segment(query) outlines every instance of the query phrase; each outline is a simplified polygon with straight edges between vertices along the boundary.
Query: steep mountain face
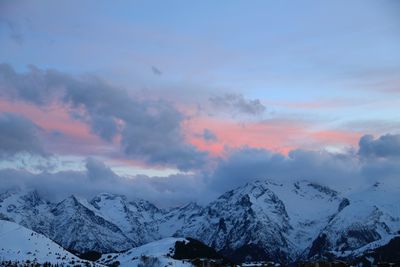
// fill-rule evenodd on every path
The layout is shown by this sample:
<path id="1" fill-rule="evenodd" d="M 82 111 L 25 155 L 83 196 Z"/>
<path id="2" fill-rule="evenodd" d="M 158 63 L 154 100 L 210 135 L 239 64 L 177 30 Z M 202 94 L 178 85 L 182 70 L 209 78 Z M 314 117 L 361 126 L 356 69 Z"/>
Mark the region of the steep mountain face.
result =
<path id="1" fill-rule="evenodd" d="M 100 252 L 117 251 L 123 251 L 137 245 L 137 243 L 128 238 L 116 225 L 100 216 L 96 215 L 95 212 L 85 206 L 76 197 L 72 196 L 57 204 L 51 211 L 51 212 L 54 217 L 51 226 L 50 238 L 54 240 L 58 243 L 71 250 L 81 252 L 85 252 L 92 250 Z"/>
<path id="2" fill-rule="evenodd" d="M 52 215 L 50 211 L 51 209 L 51 204 L 43 200 L 36 191 L 25 192 L 18 189 L 12 189 L 0 194 L 0 218 L 10 220 L 44 235 L 49 236 L 51 227 Z"/>
<path id="3" fill-rule="evenodd" d="M 400 191 L 398 188 L 386 186 L 381 184 L 375 184 L 375 185 L 362 191 L 356 193 L 349 196 L 349 202 L 327 225 L 312 244 L 308 257 L 341 257 L 358 256 L 367 251 L 383 245 L 387 243 L 393 238 L 400 234 Z"/>
<path id="4" fill-rule="evenodd" d="M 28 192 L 18 190 L 8 191 L 0 195 L 0 218 L 11 220 L 45 235 L 65 247 L 78 252 L 96 251 L 101 252 L 113 252 L 124 251 L 157 240 L 168 237 L 192 237 L 199 240 L 221 252 L 235 261 L 254 260 L 258 259 L 290 262 L 298 259 L 337 258 L 355 258 L 378 247 L 385 245 L 393 238 L 400 235 L 400 188 L 391 186 L 376 185 L 359 192 L 343 195 L 326 187 L 306 181 L 291 183 L 279 183 L 272 181 L 257 181 L 227 192 L 203 208 L 195 203 L 167 210 L 159 209 L 149 202 L 142 200 L 129 201 L 125 196 L 109 194 L 101 194 L 88 201 L 72 196 L 59 203 L 51 203 L 42 199 L 36 191 Z"/>
<path id="5" fill-rule="evenodd" d="M 183 234 L 195 237 L 214 247 L 219 250 L 223 251 L 229 256 L 235 255 L 236 250 L 240 250 L 245 246 L 252 244 L 252 248 L 247 252 L 251 253 L 253 251 L 257 253 L 250 256 L 254 259 L 258 259 L 258 250 L 262 250 L 267 256 L 272 258 L 275 255 L 279 257 L 291 256 L 288 248 L 290 247 L 286 236 L 290 228 L 289 219 L 284 205 L 280 199 L 269 189 L 261 184 L 257 184 L 227 192 L 205 208 L 204 212 L 201 217 L 193 221 L 192 225 L 187 229 L 195 229 L 194 232 L 182 229 Z"/>
<path id="6" fill-rule="evenodd" d="M 123 233 L 131 239 L 135 241 L 135 245 L 141 245 L 161 238 L 158 233 L 157 226 L 151 222 L 159 219 L 163 214 L 163 212 L 149 202 L 144 200 L 128 201 L 125 196 L 109 194 L 104 193 L 97 196 L 90 201 L 90 205 L 95 212 L 104 219 L 114 224 L 119 227 Z"/>
<path id="7" fill-rule="evenodd" d="M 178 231 L 179 236 L 192 236 L 222 251 L 233 259 L 240 261 L 246 258 L 254 260 L 263 259 L 269 259 L 277 261 L 290 261 L 296 259 L 323 228 L 332 216 L 336 214 L 343 199 L 334 191 L 308 182 L 300 182 L 292 184 L 281 184 L 272 182 L 258 181 L 230 191 L 224 194 L 215 201 L 211 203 L 185 227 Z"/>
<path id="8" fill-rule="evenodd" d="M 173 236 L 179 237 L 181 236 L 185 236 L 184 230 L 188 233 L 192 233 L 189 236 L 196 230 L 197 226 L 195 222 L 199 220 L 204 214 L 204 208 L 193 202 L 192 202 L 184 206 L 175 208 L 173 208 L 164 212 L 163 216 L 161 216 L 158 220 L 153 223 L 157 225 L 159 234 L 164 237 Z"/>
<path id="9" fill-rule="evenodd" d="M 97 215 L 93 211 L 83 204 L 84 200 L 80 201 L 76 197 L 72 196 L 57 204 L 50 203 L 43 200 L 36 191 L 30 191 L 26 192 L 19 190 L 11 190 L 0 195 L 0 218 L 12 221 L 44 235 L 48 237 L 69 250 L 81 252 L 85 252 L 89 250 L 95 250 L 100 252 L 119 251 L 128 249 L 138 244 L 126 236 L 117 226 Z"/>

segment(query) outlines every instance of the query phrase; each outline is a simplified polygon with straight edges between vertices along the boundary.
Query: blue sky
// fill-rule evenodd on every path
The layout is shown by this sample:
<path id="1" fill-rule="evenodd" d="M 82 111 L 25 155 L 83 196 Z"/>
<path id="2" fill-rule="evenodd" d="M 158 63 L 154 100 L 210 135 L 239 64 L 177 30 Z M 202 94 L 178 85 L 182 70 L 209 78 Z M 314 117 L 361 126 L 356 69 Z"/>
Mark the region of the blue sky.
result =
<path id="1" fill-rule="evenodd" d="M 399 4 L 394 1 L 338 1 L 327 3 L 316 1 L 300 1 L 296 3 L 289 1 L 271 1 L 203 2 L 195 3 L 183 1 L 127 1 L 117 5 L 105 2 L 81 2 L 70 1 L 62 3 L 42 2 L 4 1 L 2 11 L 2 47 L 0 55 L 4 62 L 10 63 L 20 69 L 31 63 L 45 68 L 55 68 L 72 73 L 95 73 L 128 88 L 133 86 L 166 87 L 181 84 L 211 90 L 234 91 L 265 100 L 304 101 L 343 97 L 362 99 L 360 92 L 370 89 L 374 95 L 380 82 L 389 82 L 397 77 L 399 70 L 400 55 L 398 44 L 400 40 L 399 27 Z M 163 71 L 163 81 L 155 81 L 149 69 L 153 64 Z"/>

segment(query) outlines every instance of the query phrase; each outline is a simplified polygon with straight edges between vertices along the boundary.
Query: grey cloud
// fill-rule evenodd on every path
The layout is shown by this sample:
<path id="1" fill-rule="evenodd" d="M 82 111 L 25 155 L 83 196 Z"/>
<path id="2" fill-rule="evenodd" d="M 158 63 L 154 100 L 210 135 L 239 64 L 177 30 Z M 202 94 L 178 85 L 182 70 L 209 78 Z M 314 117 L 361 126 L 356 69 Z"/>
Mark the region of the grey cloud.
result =
<path id="1" fill-rule="evenodd" d="M 119 128 L 114 118 L 110 116 L 100 116 L 96 114 L 93 114 L 90 119 L 90 123 L 92 128 L 93 133 L 97 134 L 98 135 L 102 138 L 107 141 L 112 141 L 113 138 L 118 134 L 119 130 Z"/>
<path id="2" fill-rule="evenodd" d="M 0 15 L 0 26 L 3 26 L 6 30 L 7 28 L 8 36 L 12 41 L 13 41 L 19 45 L 22 45 L 24 41 L 24 39 L 22 33 L 21 28 L 19 24 L 13 21 L 3 18 Z"/>
<path id="3" fill-rule="evenodd" d="M 107 166 L 102 162 L 94 158 L 90 157 L 86 159 L 86 163 L 87 175 L 88 179 L 94 182 L 99 181 L 109 180 L 109 181 L 117 179 L 117 175 Z"/>
<path id="4" fill-rule="evenodd" d="M 400 134 L 394 135 L 396 134 L 387 134 L 383 135 L 376 139 L 371 135 L 365 135 L 360 139 L 359 144 L 359 155 L 364 158 L 375 157 L 385 158 L 396 157 L 400 157 Z"/>
<path id="5" fill-rule="evenodd" d="M 213 132 L 209 129 L 204 129 L 202 137 L 203 137 L 203 139 L 209 142 L 216 142 L 218 139 L 214 132 Z"/>
<path id="6" fill-rule="evenodd" d="M 12 22 L 8 22 L 7 24 L 9 29 L 9 36 L 11 39 L 12 40 L 18 44 L 21 45 L 23 44 L 24 40 L 23 36 L 19 28 L 16 24 Z"/>
<path id="7" fill-rule="evenodd" d="M 360 178 L 358 162 L 354 155 L 344 154 L 335 154 L 324 151 L 315 151 L 295 150 L 290 152 L 288 156 L 262 149 L 246 148 L 246 147 L 234 151 L 227 159 L 221 159 L 219 164 L 212 176 L 210 185 L 213 190 L 224 192 L 230 188 L 238 186 L 244 183 L 258 179 L 289 180 L 300 180 L 304 179 L 330 185 L 346 185 L 348 182 L 354 184 Z"/>
<path id="8" fill-rule="evenodd" d="M 191 145 L 183 142 L 183 136 L 181 132 L 180 123 L 183 115 L 162 101 L 154 103 L 149 103 L 146 107 L 151 115 L 139 124 L 129 123 L 122 131 L 122 144 L 125 150 L 128 155 L 145 155 L 148 160 L 153 163 L 160 164 L 164 163 L 171 164 L 175 164 L 179 169 L 186 170 L 205 164 L 207 153 L 198 151 Z M 148 138 L 152 142 L 143 142 L 140 140 L 147 140 Z"/>
<path id="9" fill-rule="evenodd" d="M 361 174 L 366 180 L 366 182 L 374 182 L 383 181 L 387 179 L 393 179 L 399 181 L 400 179 L 400 160 L 396 159 L 383 159 L 385 160 L 379 159 L 380 160 L 374 159 L 376 160 L 370 160 L 363 162 L 361 170 Z"/>
<path id="10" fill-rule="evenodd" d="M 252 100 L 244 98 L 244 96 L 240 94 L 226 94 L 222 96 L 217 96 L 209 98 L 209 100 L 214 107 L 221 110 L 225 110 L 231 112 L 249 115 L 259 115 L 263 113 L 266 109 L 259 99 Z"/>
<path id="11" fill-rule="evenodd" d="M 29 120 L 21 116 L 11 113 L 0 113 L 0 157 L 13 156 L 19 153 L 24 153 L 22 152 L 33 154 L 45 155 L 45 153 L 39 138 L 38 133 L 39 128 L 35 124 Z"/>
<path id="12" fill-rule="evenodd" d="M 200 167 L 205 163 L 207 153 L 199 151 L 192 145 L 185 143 L 180 124 L 185 117 L 166 101 L 147 101 L 134 99 L 125 91 L 111 86 L 98 78 L 90 76 L 83 77 L 79 79 L 54 70 L 41 70 L 31 65 L 28 73 L 18 73 L 10 66 L 6 64 L 0 64 L 0 96 L 15 99 L 22 100 L 39 105 L 45 105 L 53 101 L 57 100 L 71 108 L 71 116 L 79 117 L 90 125 L 92 132 L 110 142 L 117 134 L 121 134 L 122 138 L 121 142 L 122 148 L 129 157 L 153 164 L 176 166 L 183 170 Z M 83 110 L 84 114 L 77 116 L 77 111 Z"/>
<path id="13" fill-rule="evenodd" d="M 152 66 L 151 69 L 153 74 L 159 76 L 163 75 L 162 74 L 162 71 L 158 68 L 154 66 Z"/>
<path id="14" fill-rule="evenodd" d="M 277 181 L 286 181 L 309 180 L 339 190 L 357 189 L 367 184 L 373 184 L 378 181 L 395 180 L 400 179 L 400 159 L 395 157 L 389 159 L 373 158 L 366 160 L 359 160 L 358 153 L 350 152 L 340 154 L 321 151 L 293 150 L 287 156 L 263 149 L 243 148 L 230 151 L 230 155 L 226 158 L 219 160 L 214 171 L 172 175 L 168 177 L 158 177 L 138 176 L 131 178 L 122 177 L 117 175 L 103 163 L 93 158 L 86 159 L 86 171 L 80 172 L 68 172 L 32 174 L 24 171 L 0 170 L 0 188 L 15 185 L 25 185 L 39 189 L 55 198 L 75 194 L 90 197 L 102 191 L 126 195 L 131 198 L 143 198 L 164 206 L 183 204 L 190 201 L 198 201 L 204 204 L 212 200 L 219 194 L 248 182 L 258 179 L 269 179 Z"/>
<path id="15" fill-rule="evenodd" d="M 360 138 L 358 154 L 362 162 L 363 167 L 362 170 L 362 175 L 370 180 L 385 179 L 400 179 L 400 134 L 387 134 L 376 138 L 371 135 L 365 135 Z"/>
<path id="16" fill-rule="evenodd" d="M 339 189 L 354 187 L 365 184 L 370 184 L 378 181 L 393 180 L 400 180 L 400 135 L 393 135 L 387 134 L 374 139 L 371 135 L 366 135 L 360 138 L 359 147 L 358 151 L 349 151 L 341 153 L 333 153 L 326 151 L 311 151 L 299 149 L 291 151 L 287 156 L 264 149 L 258 149 L 246 147 L 234 150 L 230 154 L 230 156 L 224 159 L 220 159 L 217 167 L 209 179 L 210 183 L 209 188 L 215 191 L 222 192 L 228 189 L 253 180 L 269 178 L 275 180 L 294 180 L 305 179 Z"/>
<path id="17" fill-rule="evenodd" d="M 47 78 L 53 76 L 51 71 L 44 72 L 33 66 L 29 66 L 29 72 L 20 74 L 15 72 L 15 71 L 9 64 L 0 64 L 0 96 L 7 97 L 13 100 L 19 99 L 36 104 L 41 105 L 48 103 L 55 97 L 55 93 L 61 88 L 52 88 L 52 81 Z"/>
<path id="18" fill-rule="evenodd" d="M 13 187 L 18 187 L 37 190 L 42 194 L 56 201 L 59 201 L 72 194 L 88 198 L 92 198 L 97 194 L 104 192 L 126 195 L 130 199 L 135 199 L 139 198 L 148 200 L 162 207 L 170 207 L 184 204 L 191 201 L 204 200 L 209 200 L 204 192 L 204 183 L 201 177 L 193 175 L 172 175 L 168 177 L 154 177 L 140 176 L 129 178 L 119 176 L 103 163 L 90 157 L 86 162 L 86 171 L 68 171 L 53 173 L 44 172 L 38 174 L 34 174 L 27 171 L 6 169 L 0 170 L 0 192 Z"/>

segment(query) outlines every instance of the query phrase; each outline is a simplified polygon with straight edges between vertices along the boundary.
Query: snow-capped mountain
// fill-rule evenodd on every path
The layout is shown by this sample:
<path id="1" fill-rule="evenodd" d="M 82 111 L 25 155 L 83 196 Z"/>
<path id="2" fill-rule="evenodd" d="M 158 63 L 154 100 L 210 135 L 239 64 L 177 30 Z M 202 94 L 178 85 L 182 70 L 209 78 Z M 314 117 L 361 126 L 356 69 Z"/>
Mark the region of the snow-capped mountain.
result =
<path id="1" fill-rule="evenodd" d="M 263 259 L 278 261 L 293 261 L 299 259 L 313 259 L 323 257 L 357 257 L 370 250 L 386 244 L 393 238 L 400 235 L 400 188 L 391 186 L 376 185 L 358 192 L 344 194 L 320 185 L 306 181 L 280 183 L 272 181 L 256 181 L 227 192 L 214 201 L 203 207 L 193 203 L 167 210 L 158 208 L 145 200 L 129 200 L 123 196 L 103 193 L 88 201 L 72 196 L 58 203 L 53 203 L 42 199 L 36 191 L 13 190 L 0 194 L 0 218 L 11 220 L 35 231 L 43 234 L 69 250 L 79 252 L 96 251 L 105 253 L 125 251 L 163 238 L 173 237 L 192 237 L 201 241 L 237 261 Z"/>
<path id="2" fill-rule="evenodd" d="M 51 229 L 52 215 L 50 211 L 51 209 L 51 204 L 43 200 L 35 190 L 26 192 L 18 189 L 12 189 L 0 194 L 0 219 L 9 219 L 34 231 L 50 237 Z"/>
<path id="3" fill-rule="evenodd" d="M 29 262 L 34 262 L 42 264 L 44 263 L 72 265 L 77 264 L 85 264 L 85 266 L 102 266 L 99 264 L 95 264 L 81 259 L 67 251 L 65 249 L 46 237 L 15 223 L 3 220 L 0 220 L 0 259 L 3 261 L 8 261 L 17 262 L 21 264 Z"/>
<path id="4" fill-rule="evenodd" d="M 400 189 L 395 187 L 377 183 L 370 187 L 359 192 L 350 195 L 345 207 L 333 218 L 329 222 L 313 243 L 309 252 L 309 257 L 316 257 L 325 256 L 337 257 L 360 256 L 366 251 L 385 245 L 393 238 L 400 235 Z"/>
<path id="5" fill-rule="evenodd" d="M 88 208 L 85 200 L 79 200 L 76 197 L 72 196 L 56 204 L 43 200 L 36 191 L 11 190 L 0 195 L 0 218 L 10 220 L 44 235 L 48 237 L 64 247 L 72 251 L 83 252 L 93 250 L 101 252 L 118 251 L 126 250 L 137 244 L 126 236 L 116 225 L 100 216 L 96 215 L 94 211 Z"/>
<path id="6" fill-rule="evenodd" d="M 159 219 L 163 214 L 163 212 L 149 202 L 144 200 L 128 201 L 125 196 L 109 194 L 103 193 L 93 198 L 90 202 L 90 207 L 97 215 L 119 227 L 125 235 L 135 242 L 135 245 L 141 245 L 161 238 L 155 225 L 150 222 L 152 222 Z"/>
<path id="7" fill-rule="evenodd" d="M 138 243 L 128 238 L 118 226 L 98 215 L 92 210 L 83 205 L 76 197 L 72 196 L 54 206 L 51 210 L 52 217 L 51 232 L 50 238 L 67 248 L 73 251 L 82 252 L 86 252 L 92 250 L 100 252 L 117 251 L 122 251 L 137 245 Z"/>
<path id="8" fill-rule="evenodd" d="M 291 184 L 284 184 L 267 181 L 258 181 L 227 192 L 206 207 L 200 216 L 195 218 L 179 232 L 181 236 L 192 236 L 222 251 L 234 259 L 241 260 L 247 257 L 254 259 L 261 259 L 270 258 L 276 260 L 290 261 L 296 259 L 318 234 L 328 222 L 338 211 L 339 207 L 343 200 L 335 191 L 309 182 L 299 182 Z"/>

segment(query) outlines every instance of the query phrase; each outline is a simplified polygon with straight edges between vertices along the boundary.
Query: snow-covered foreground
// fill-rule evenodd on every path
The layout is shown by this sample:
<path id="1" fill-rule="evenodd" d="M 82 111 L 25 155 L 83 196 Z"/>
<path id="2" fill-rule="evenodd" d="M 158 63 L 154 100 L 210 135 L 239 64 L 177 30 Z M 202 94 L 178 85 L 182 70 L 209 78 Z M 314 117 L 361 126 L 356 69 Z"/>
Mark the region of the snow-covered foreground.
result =
<path id="1" fill-rule="evenodd" d="M 63 248 L 44 236 L 15 223 L 3 220 L 0 220 L 0 261 L 9 261 L 22 263 L 27 261 L 41 263 L 49 262 L 53 264 L 75 264 L 84 263 L 88 266 L 101 266 L 96 264 L 82 260 L 67 251 Z"/>
<path id="2" fill-rule="evenodd" d="M 135 248 L 123 253 L 115 253 L 105 254 L 96 262 L 104 264 L 110 264 L 114 262 L 120 262 L 120 267 L 124 267 L 139 266 L 141 263 L 145 266 L 153 266 L 149 264 L 152 262 L 156 264 L 154 266 L 165 266 L 184 267 L 188 267 L 193 266 L 191 263 L 183 260 L 176 260 L 172 258 L 175 248 L 175 244 L 177 241 L 181 241 L 190 242 L 183 238 L 166 238 L 161 240 L 155 241 L 139 247 Z"/>

